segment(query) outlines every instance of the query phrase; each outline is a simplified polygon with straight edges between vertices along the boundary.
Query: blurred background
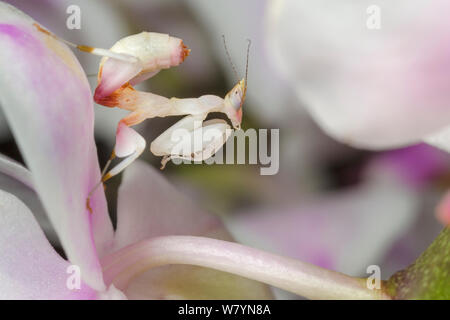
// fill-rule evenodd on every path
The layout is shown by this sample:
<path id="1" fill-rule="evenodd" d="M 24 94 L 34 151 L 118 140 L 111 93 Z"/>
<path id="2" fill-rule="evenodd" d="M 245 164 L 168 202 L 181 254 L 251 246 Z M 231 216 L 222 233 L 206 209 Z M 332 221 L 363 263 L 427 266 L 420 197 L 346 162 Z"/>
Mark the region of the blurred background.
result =
<path id="1" fill-rule="evenodd" d="M 168 165 L 163 173 L 177 187 L 196 201 L 198 205 L 221 217 L 237 241 L 249 245 L 357 276 L 367 276 L 366 270 L 369 265 L 379 265 L 384 279 L 413 262 L 443 228 L 435 219 L 435 208 L 441 196 L 450 185 L 450 168 L 447 154 L 424 143 L 391 151 L 374 152 L 355 149 L 335 141 L 324 133 L 312 119 L 291 85 L 279 71 L 267 37 L 272 5 L 268 0 L 224 1 L 194 0 L 104 0 L 42 0 L 36 1 L 8 0 L 59 36 L 76 43 L 109 49 L 120 38 L 143 31 L 166 33 L 182 39 L 192 52 L 182 65 L 162 72 L 140 85 L 139 89 L 170 97 L 197 97 L 207 93 L 223 96 L 234 86 L 236 79 L 222 43 L 222 34 L 226 37 L 231 58 L 240 76 L 244 76 L 247 45 L 246 39 L 252 39 L 249 61 L 248 95 L 244 107 L 243 128 L 280 129 L 280 171 L 274 176 L 260 176 L 260 165 Z M 101 167 L 105 163 L 114 146 L 116 124 L 127 112 L 95 105 L 96 119 L 95 132 Z M 136 128 L 149 143 L 181 117 L 148 120 Z M 22 162 L 19 151 L 1 114 L 0 135 L 0 152 Z M 83 53 L 75 52 L 87 74 L 93 89 L 96 85 L 96 74 L 100 58 Z M 68 5 L 78 5 L 81 10 L 81 30 L 66 29 L 67 10 Z M 106 190 L 111 214 L 114 220 L 120 176 L 109 181 Z M 146 150 L 141 158 L 158 168 L 161 160 Z M 281 298 L 297 298 L 284 292 L 276 292 Z"/>

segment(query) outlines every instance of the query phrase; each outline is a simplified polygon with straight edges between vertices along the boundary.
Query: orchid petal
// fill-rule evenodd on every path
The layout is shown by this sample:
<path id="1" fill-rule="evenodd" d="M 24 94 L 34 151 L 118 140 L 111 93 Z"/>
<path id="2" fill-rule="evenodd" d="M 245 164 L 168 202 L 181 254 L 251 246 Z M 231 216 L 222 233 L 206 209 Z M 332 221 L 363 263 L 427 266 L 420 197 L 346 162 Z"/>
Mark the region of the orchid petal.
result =
<path id="1" fill-rule="evenodd" d="M 450 153 L 450 126 L 448 126 L 443 129 L 427 137 L 426 137 L 424 141 L 432 145 Z"/>
<path id="2" fill-rule="evenodd" d="M 81 268 L 84 281 L 97 290 L 105 289 L 96 250 L 96 245 L 101 252 L 112 238 L 112 226 L 107 213 L 104 192 L 100 189 L 95 192 L 91 199 L 92 215 L 86 208 L 86 199 L 90 189 L 101 179 L 93 136 L 93 104 L 88 83 L 81 67 L 71 51 L 41 28 L 37 28 L 33 20 L 16 9 L 4 3 L 0 3 L 0 67 L 2 71 L 0 78 L 0 101 L 25 160 L 33 175 L 34 184 L 49 217 L 57 232 L 69 260 Z"/>
<path id="3" fill-rule="evenodd" d="M 13 195 L 0 190 L 0 299 L 88 299 L 95 298 L 95 291 L 82 283 L 80 289 L 70 290 L 66 284 L 68 277 L 67 269 L 71 264 L 61 258 L 53 249 L 27 207 Z"/>
<path id="4" fill-rule="evenodd" d="M 60 242 L 43 208 L 40 200 L 34 189 L 31 172 L 15 161 L 5 156 L 0 154 L 0 189 L 13 194 L 26 204 L 28 208 L 30 208 L 39 224 L 44 231 L 47 237 L 54 245 Z"/>
<path id="5" fill-rule="evenodd" d="M 118 202 L 118 219 L 115 240 L 115 250 L 119 249 L 139 241 L 159 236 L 176 235 L 200 235 L 227 240 L 232 240 L 225 230 L 219 219 L 200 209 L 169 183 L 160 172 L 144 162 L 138 160 L 126 169 L 119 191 Z M 236 298 L 245 299 L 270 299 L 272 296 L 268 287 L 260 283 L 233 275 L 214 270 L 201 268 L 196 266 L 165 266 L 160 268 L 148 270 L 135 278 L 128 286 L 118 288 L 125 291 L 129 298 L 170 299 L 174 298 L 195 299 L 205 298 L 212 299 Z"/>
<path id="6" fill-rule="evenodd" d="M 34 189 L 34 187 L 32 179 L 31 172 L 17 162 L 1 154 L 0 155 L 0 171 L 5 174 L 13 178 L 22 183 L 30 189 Z"/>
<path id="7" fill-rule="evenodd" d="M 419 142 L 425 137 L 444 128 L 449 123 L 450 115 L 450 85 L 448 79 L 450 75 L 450 29 L 445 14 L 450 8 L 450 3 L 445 0 L 380 1 L 376 3 L 381 13 L 381 29 L 368 28 L 367 23 L 372 16 L 368 11 L 375 4 L 369 0 L 351 0 L 339 1 L 325 0 L 311 1 L 286 0 L 271 2 L 268 16 L 270 48 L 276 61 L 301 100 L 321 127 L 330 135 L 342 142 L 353 146 L 374 149 L 392 148 Z"/>
<path id="8" fill-rule="evenodd" d="M 441 175 L 450 169 L 448 154 L 444 152 L 426 144 L 421 144 L 386 152 L 376 156 L 371 161 L 369 167 L 369 171 L 378 170 L 381 172 L 389 172 L 393 176 L 398 176 L 405 186 L 398 185 L 399 188 L 422 187 L 429 185 L 430 181 Z"/>

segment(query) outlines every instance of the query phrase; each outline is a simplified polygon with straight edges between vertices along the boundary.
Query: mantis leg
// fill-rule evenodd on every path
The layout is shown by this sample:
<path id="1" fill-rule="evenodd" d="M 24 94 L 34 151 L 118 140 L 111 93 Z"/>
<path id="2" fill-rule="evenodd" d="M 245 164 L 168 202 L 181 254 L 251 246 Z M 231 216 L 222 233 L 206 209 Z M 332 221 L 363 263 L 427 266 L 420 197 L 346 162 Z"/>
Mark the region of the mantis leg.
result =
<path id="1" fill-rule="evenodd" d="M 107 97 L 104 98 L 100 101 L 102 105 L 112 107 L 116 106 L 126 110 L 139 110 L 143 113 L 145 113 L 147 118 L 161 117 L 181 115 L 196 115 L 207 114 L 211 112 L 225 112 L 224 105 L 224 99 L 213 95 L 205 95 L 198 98 L 168 98 L 149 92 L 145 92 L 136 90 L 130 86 L 124 86 Z"/>
<path id="2" fill-rule="evenodd" d="M 96 90 L 95 96 L 99 98 L 110 94 L 135 77 L 143 70 L 143 63 L 139 58 L 132 54 L 117 52 L 111 50 L 82 45 L 78 45 L 57 36 L 36 23 L 34 25 L 38 31 L 42 32 L 68 45 L 81 51 L 89 53 L 103 57 L 98 75 L 98 80 L 99 84 Z"/>
<path id="3" fill-rule="evenodd" d="M 90 212 L 91 211 L 89 203 L 91 195 L 102 183 L 108 180 L 112 177 L 118 174 L 131 164 L 134 160 L 140 156 L 145 149 L 146 143 L 143 137 L 134 130 L 130 126 L 138 124 L 146 119 L 139 111 L 135 112 L 132 112 L 126 117 L 119 122 L 116 132 L 116 142 L 115 147 L 101 174 L 101 179 L 93 188 L 90 192 L 89 192 L 86 205 Z M 107 173 L 106 172 L 113 159 L 117 157 L 121 158 L 124 157 L 126 158 L 123 160 Z"/>
<path id="4" fill-rule="evenodd" d="M 122 121 L 120 121 L 117 129 L 116 136 L 116 143 L 113 154 L 120 158 L 124 158 L 121 162 L 114 167 L 107 173 L 103 176 L 102 181 L 103 182 L 118 174 L 131 164 L 134 160 L 140 156 L 145 149 L 146 143 L 144 138 L 133 129 L 129 127 Z"/>
<path id="5" fill-rule="evenodd" d="M 218 119 L 202 122 L 207 115 L 199 115 L 197 116 L 187 116 L 178 122 L 163 133 L 151 143 L 150 149 L 153 154 L 159 156 L 163 156 L 161 163 L 161 169 L 164 169 L 165 165 L 172 159 L 180 159 L 192 161 L 201 161 L 206 160 L 215 154 L 223 145 L 231 135 L 232 131 L 226 121 Z"/>
<path id="6" fill-rule="evenodd" d="M 146 119 L 145 115 L 138 110 L 131 113 L 119 122 L 116 132 L 116 143 L 111 157 L 102 173 L 102 181 L 104 182 L 122 171 L 136 159 L 141 155 L 145 148 L 146 143 L 143 137 L 130 127 L 140 123 Z M 111 160 L 115 158 L 116 156 L 124 159 L 106 174 L 105 172 Z"/>
<path id="7" fill-rule="evenodd" d="M 90 199 L 93 193 L 101 184 L 122 171 L 136 159 L 140 156 L 145 149 L 146 143 L 144 138 L 133 129 L 126 125 L 125 121 L 121 120 L 117 128 L 116 137 L 116 144 L 111 156 L 101 174 L 102 178 L 93 188 L 89 193 L 86 202 L 86 206 L 92 214 L 92 210 L 90 206 Z M 124 159 L 107 173 L 105 173 L 111 162 L 116 156 L 120 158 L 125 157 Z"/>
<path id="8" fill-rule="evenodd" d="M 130 81 L 138 75 L 142 71 L 143 67 L 142 62 L 138 58 L 133 62 L 126 61 L 108 58 L 100 67 L 98 75 L 98 85 L 95 91 L 94 96 L 94 100 L 98 103 L 101 99 L 111 95 L 115 91 Z"/>

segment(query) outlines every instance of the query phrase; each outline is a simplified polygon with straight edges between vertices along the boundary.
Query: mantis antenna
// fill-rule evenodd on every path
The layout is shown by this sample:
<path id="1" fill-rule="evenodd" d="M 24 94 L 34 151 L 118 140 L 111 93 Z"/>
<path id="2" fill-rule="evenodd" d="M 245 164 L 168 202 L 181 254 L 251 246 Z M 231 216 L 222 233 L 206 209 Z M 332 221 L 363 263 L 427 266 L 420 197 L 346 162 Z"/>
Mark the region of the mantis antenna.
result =
<path id="1" fill-rule="evenodd" d="M 236 80 L 239 81 L 239 79 L 238 74 L 234 65 L 232 61 L 231 56 L 228 50 L 228 48 L 226 42 L 225 35 L 222 35 L 224 47 L 227 55 L 227 57 L 231 65 L 235 75 Z"/>
<path id="2" fill-rule="evenodd" d="M 247 39 L 248 44 L 247 51 L 246 67 L 245 76 L 245 92 L 247 88 L 248 78 L 248 73 L 249 57 L 251 42 L 251 40 L 249 39 Z"/>

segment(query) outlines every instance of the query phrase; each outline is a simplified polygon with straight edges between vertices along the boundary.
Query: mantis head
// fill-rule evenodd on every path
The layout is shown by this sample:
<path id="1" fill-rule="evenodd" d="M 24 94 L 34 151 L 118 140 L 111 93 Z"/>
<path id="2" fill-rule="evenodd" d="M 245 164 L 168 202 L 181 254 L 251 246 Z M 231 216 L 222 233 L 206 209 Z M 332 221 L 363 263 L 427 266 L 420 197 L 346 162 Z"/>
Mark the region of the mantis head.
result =
<path id="1" fill-rule="evenodd" d="M 232 124 L 235 129 L 239 129 L 241 124 L 242 118 L 242 107 L 245 100 L 247 87 L 246 84 L 246 79 L 242 79 L 229 91 L 225 97 L 225 112 L 230 120 L 231 120 Z"/>
<path id="2" fill-rule="evenodd" d="M 248 38 L 247 56 L 246 69 L 245 73 L 245 77 L 236 84 L 231 91 L 229 91 L 225 97 L 225 112 L 232 123 L 234 129 L 240 129 L 241 124 L 242 120 L 242 107 L 245 100 L 247 87 L 248 68 L 249 52 L 251 42 Z M 224 47 L 228 58 L 231 65 L 236 76 L 237 76 L 236 69 L 231 59 L 226 43 L 225 37 L 226 36 L 222 35 Z"/>

